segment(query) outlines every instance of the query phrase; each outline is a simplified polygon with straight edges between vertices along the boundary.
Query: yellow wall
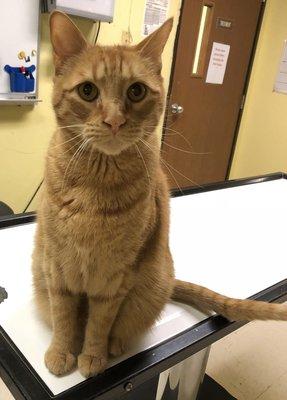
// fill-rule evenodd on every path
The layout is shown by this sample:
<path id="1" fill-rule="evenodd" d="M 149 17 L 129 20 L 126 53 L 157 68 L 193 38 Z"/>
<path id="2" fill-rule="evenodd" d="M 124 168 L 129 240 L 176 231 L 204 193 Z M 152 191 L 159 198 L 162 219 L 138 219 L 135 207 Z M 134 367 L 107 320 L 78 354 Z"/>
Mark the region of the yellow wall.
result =
<path id="1" fill-rule="evenodd" d="M 16 212 L 21 212 L 25 207 L 42 178 L 43 162 L 44 156 L 48 141 L 55 124 L 53 114 L 50 103 L 51 89 L 51 82 L 53 71 L 50 54 L 51 53 L 48 41 L 48 34 L 47 15 L 42 20 L 41 60 L 39 72 L 39 97 L 44 101 L 35 107 L 25 106 L 0 106 L 0 200 L 5 202 Z"/>
<path id="2" fill-rule="evenodd" d="M 247 98 L 238 139 L 234 158 L 232 166 L 230 178 L 235 178 L 251 176 L 280 171 L 287 172 L 287 95 L 277 93 L 273 92 L 273 87 L 279 64 L 279 60 L 282 53 L 284 40 L 287 39 L 287 0 L 267 0 L 266 8 L 258 45 Z"/>
<path id="3" fill-rule="evenodd" d="M 0 113 L 0 200 L 5 202 L 16 212 L 22 212 L 42 178 L 44 158 L 48 143 L 55 126 L 55 121 L 51 105 L 51 98 L 53 70 L 48 28 L 48 15 L 43 15 L 41 21 L 40 65 L 39 70 L 39 97 L 43 101 L 38 105 L 34 107 L 1 106 Z M 130 30 L 134 44 L 143 38 L 141 33 L 144 15 L 145 0 L 116 0 L 114 21 L 112 24 L 102 23 L 98 40 L 99 44 L 116 44 L 121 42 L 123 32 Z M 173 45 L 181 0 L 170 0 L 169 15 L 175 17 L 175 22 L 172 34 L 163 56 L 163 72 L 166 88 L 168 85 L 172 56 Z M 79 18 L 72 18 L 84 33 L 89 40 L 93 40 L 97 26 L 92 21 Z M 35 210 L 37 202 L 37 197 L 28 209 Z"/>

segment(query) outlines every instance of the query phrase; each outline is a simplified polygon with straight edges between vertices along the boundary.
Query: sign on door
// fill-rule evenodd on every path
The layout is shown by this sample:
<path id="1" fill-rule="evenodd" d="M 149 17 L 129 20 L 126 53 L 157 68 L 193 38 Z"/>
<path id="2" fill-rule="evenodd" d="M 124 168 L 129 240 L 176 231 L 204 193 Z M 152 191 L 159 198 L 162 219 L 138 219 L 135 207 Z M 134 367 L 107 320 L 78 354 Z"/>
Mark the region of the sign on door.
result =
<path id="1" fill-rule="evenodd" d="M 210 59 L 206 79 L 206 83 L 217 84 L 222 84 L 224 80 L 225 73 L 229 54 L 230 49 L 230 45 L 214 42 L 213 45 Z"/>

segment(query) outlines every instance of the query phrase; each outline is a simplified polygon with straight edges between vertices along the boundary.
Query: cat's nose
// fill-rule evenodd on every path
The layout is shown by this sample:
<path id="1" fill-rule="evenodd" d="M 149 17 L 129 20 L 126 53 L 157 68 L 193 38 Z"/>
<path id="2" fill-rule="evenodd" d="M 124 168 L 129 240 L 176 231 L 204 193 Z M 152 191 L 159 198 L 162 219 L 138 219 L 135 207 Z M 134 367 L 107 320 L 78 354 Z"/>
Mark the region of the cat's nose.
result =
<path id="1" fill-rule="evenodd" d="M 126 123 L 126 118 L 122 115 L 118 115 L 116 116 L 110 117 L 106 117 L 103 121 L 104 124 L 108 126 L 111 130 L 113 134 L 117 134 L 117 131 L 118 133 L 120 127 Z"/>

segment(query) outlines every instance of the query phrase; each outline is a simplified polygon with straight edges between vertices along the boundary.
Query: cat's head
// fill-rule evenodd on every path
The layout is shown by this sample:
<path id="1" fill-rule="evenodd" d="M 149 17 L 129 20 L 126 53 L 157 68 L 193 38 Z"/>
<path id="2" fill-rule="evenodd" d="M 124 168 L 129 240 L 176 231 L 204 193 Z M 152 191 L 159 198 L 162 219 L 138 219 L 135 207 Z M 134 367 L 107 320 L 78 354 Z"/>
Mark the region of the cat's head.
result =
<path id="1" fill-rule="evenodd" d="M 71 20 L 65 14 L 56 11 L 51 16 L 50 21 L 51 39 L 54 52 L 55 74 L 54 85 L 53 106 L 60 126 L 75 125 L 81 125 L 77 129 L 90 143 L 94 148 L 106 154 L 115 155 L 133 145 L 140 139 L 153 133 L 163 110 L 164 98 L 163 80 L 161 76 L 161 55 L 172 27 L 172 19 L 167 20 L 160 28 L 135 46 L 91 46 Z"/>

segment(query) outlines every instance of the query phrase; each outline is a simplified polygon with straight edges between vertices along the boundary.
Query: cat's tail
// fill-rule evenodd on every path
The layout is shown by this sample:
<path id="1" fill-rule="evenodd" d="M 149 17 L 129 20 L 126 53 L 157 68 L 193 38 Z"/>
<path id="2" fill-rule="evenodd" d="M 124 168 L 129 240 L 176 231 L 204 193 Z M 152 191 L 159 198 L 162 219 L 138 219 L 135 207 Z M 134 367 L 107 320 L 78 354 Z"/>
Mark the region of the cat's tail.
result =
<path id="1" fill-rule="evenodd" d="M 244 300 L 232 298 L 222 295 L 199 285 L 175 279 L 175 284 L 172 296 L 172 299 L 192 306 L 208 314 L 211 312 L 215 312 L 222 315 L 232 321 L 270 320 L 287 320 L 287 305 L 281 304 L 276 304 L 253 300 Z"/>

